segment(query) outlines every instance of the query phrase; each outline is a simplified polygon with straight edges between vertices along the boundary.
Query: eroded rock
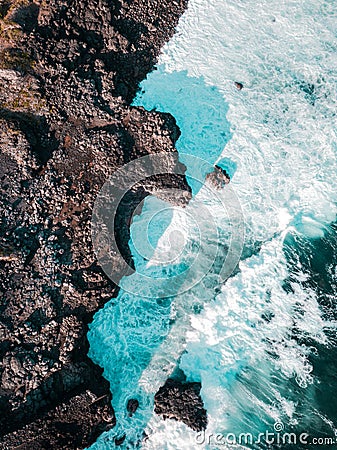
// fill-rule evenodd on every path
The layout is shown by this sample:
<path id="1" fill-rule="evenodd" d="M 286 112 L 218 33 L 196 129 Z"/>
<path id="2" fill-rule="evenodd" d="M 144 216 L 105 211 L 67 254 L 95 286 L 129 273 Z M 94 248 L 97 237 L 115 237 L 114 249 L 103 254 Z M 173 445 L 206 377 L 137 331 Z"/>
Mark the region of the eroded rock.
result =
<path id="1" fill-rule="evenodd" d="M 139 0 L 129 2 L 101 0 L 97 2 L 73 0 L 22 1 L 18 0 L 1 9 L 0 20 L 2 24 L 0 78 L 0 210 L 0 289 L 2 297 L 0 309 L 0 353 L 2 386 L 0 392 L 0 447 L 5 448 L 83 448 L 91 444 L 100 433 L 114 425 L 108 382 L 101 375 L 102 371 L 88 359 L 87 324 L 92 321 L 93 314 L 109 299 L 117 295 L 118 287 L 107 277 L 98 263 L 92 248 L 90 224 L 93 203 L 102 185 L 117 168 L 140 156 L 161 152 L 172 154 L 179 131 L 172 116 L 129 106 L 140 82 L 152 68 L 162 45 L 173 33 L 176 24 L 186 5 L 186 0 L 154 2 Z M 181 201 L 188 201 L 189 191 L 184 176 L 154 179 L 129 194 L 129 202 L 121 208 L 118 228 L 120 249 L 126 260 L 131 262 L 128 244 L 130 218 L 135 207 L 145 196 L 165 186 L 175 186 L 188 194 Z"/>
<path id="2" fill-rule="evenodd" d="M 207 414 L 202 400 L 200 396 L 201 384 L 197 382 L 190 382 L 168 379 L 163 387 L 161 387 L 155 396 L 155 411 L 157 415 L 162 415 L 164 419 L 172 419 L 183 422 L 195 431 L 201 431 L 207 428 Z"/>

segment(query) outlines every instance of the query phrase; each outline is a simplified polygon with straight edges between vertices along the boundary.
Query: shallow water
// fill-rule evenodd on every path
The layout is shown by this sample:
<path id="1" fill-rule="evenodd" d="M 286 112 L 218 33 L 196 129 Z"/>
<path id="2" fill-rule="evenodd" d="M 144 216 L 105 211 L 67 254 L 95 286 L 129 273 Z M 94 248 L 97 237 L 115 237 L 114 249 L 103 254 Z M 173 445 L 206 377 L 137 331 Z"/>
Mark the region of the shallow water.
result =
<path id="1" fill-rule="evenodd" d="M 177 295 L 161 301 L 138 298 L 127 293 L 132 276 L 123 280 L 125 290 L 96 314 L 89 333 L 90 357 L 104 368 L 104 374 L 110 381 L 118 424 L 117 429 L 103 435 L 92 448 L 114 448 L 114 436 L 127 435 L 122 448 L 140 447 L 151 449 L 227 448 L 224 442 L 207 441 L 211 434 L 231 435 L 231 444 L 242 433 L 251 433 L 252 441 L 236 448 L 323 448 L 312 444 L 314 437 L 336 437 L 337 414 L 336 343 L 336 241 L 337 150 L 336 127 L 337 59 L 336 55 L 337 11 L 332 1 L 255 1 L 191 0 L 174 37 L 164 48 L 158 67 L 143 83 L 134 104 L 174 114 L 182 134 L 176 146 L 186 167 L 195 198 L 185 210 L 177 208 L 171 213 L 162 213 L 169 206 L 154 198 L 147 198 L 141 215 L 134 219 L 130 245 L 137 267 L 155 276 L 165 274 L 165 282 L 198 252 L 202 255 L 195 270 L 203 275 L 200 283 L 182 296 L 177 285 Z M 152 414 L 153 393 L 178 364 L 189 380 L 202 382 L 201 394 L 208 413 L 208 425 L 205 440 L 183 424 L 170 420 L 164 421 Z M 224 186 L 220 194 L 227 203 L 238 202 L 245 219 L 245 239 L 240 268 L 223 284 L 219 284 L 216 269 L 208 273 L 205 269 L 206 254 L 225 256 L 230 242 L 228 218 L 219 204 L 213 202 L 213 193 L 193 181 L 193 175 L 203 179 L 210 167 L 206 164 L 220 164 L 231 176 L 231 185 L 236 195 L 230 197 Z M 165 268 L 157 262 L 170 251 L 182 249 L 182 260 Z M 139 397 L 141 406 L 132 419 L 128 418 L 125 408 L 127 398 Z M 156 236 L 146 262 L 139 256 L 145 251 L 142 244 L 145 233 Z M 203 206 L 214 212 L 215 226 L 208 225 L 207 215 L 192 213 Z M 280 442 L 266 442 L 266 434 L 256 443 L 258 434 L 275 432 Z M 285 431 L 296 433 L 296 444 L 281 441 Z M 188 161 L 188 153 L 206 159 L 205 166 Z M 198 226 L 205 232 L 209 226 L 208 241 L 199 239 Z M 302 432 L 308 434 L 308 445 L 299 441 Z M 181 244 L 173 232 L 183 229 Z M 244 87 L 240 92 L 233 84 L 240 81 Z M 149 439 L 140 443 L 144 429 Z"/>

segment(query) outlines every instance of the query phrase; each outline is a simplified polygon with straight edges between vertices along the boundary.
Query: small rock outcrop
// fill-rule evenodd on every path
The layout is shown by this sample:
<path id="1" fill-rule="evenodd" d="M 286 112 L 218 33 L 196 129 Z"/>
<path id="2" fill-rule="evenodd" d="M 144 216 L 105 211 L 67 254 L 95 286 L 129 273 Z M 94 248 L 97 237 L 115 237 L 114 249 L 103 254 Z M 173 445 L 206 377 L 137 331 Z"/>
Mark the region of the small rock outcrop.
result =
<path id="1" fill-rule="evenodd" d="M 139 403 L 137 399 L 130 399 L 127 404 L 127 410 L 129 413 L 130 418 L 136 411 L 138 409 Z"/>
<path id="2" fill-rule="evenodd" d="M 163 387 L 161 387 L 155 396 L 155 410 L 156 414 L 163 416 L 164 419 L 172 419 L 183 422 L 195 431 L 201 431 L 206 429 L 207 423 L 207 414 L 202 400 L 200 396 L 201 384 L 197 382 L 190 382 L 168 379 Z"/>
<path id="3" fill-rule="evenodd" d="M 217 190 L 222 189 L 227 183 L 228 185 L 230 181 L 230 177 L 228 173 L 218 165 L 214 165 L 214 171 L 208 173 L 206 177 L 206 181 L 207 181 L 213 185 Z"/>

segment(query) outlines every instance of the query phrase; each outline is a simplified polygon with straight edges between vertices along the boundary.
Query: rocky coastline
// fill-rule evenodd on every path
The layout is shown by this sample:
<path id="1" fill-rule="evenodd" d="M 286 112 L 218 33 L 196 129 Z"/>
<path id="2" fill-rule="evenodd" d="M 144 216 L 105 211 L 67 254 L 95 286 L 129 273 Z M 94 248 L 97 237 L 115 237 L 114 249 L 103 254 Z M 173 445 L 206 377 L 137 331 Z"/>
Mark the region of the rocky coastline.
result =
<path id="1" fill-rule="evenodd" d="M 117 168 L 140 156 L 164 151 L 169 154 L 176 151 L 174 145 L 180 133 L 174 119 L 169 115 L 130 106 L 140 81 L 152 70 L 162 46 L 172 35 L 179 18 L 187 6 L 187 0 L 168 0 L 149 2 L 145 0 L 104 0 L 42 1 L 10 0 L 0 4 L 0 175 L 1 179 L 0 196 L 1 219 L 0 226 L 0 286 L 2 299 L 0 306 L 0 409 L 0 449 L 82 449 L 94 442 L 99 434 L 113 426 L 115 421 L 108 382 L 102 376 L 102 370 L 88 359 L 87 328 L 95 312 L 118 293 L 118 288 L 102 271 L 93 252 L 90 233 L 90 222 L 93 203 L 102 185 Z M 130 262 L 130 256 L 127 244 L 129 236 L 128 223 L 134 208 L 151 190 L 152 184 L 132 191 L 128 203 L 121 211 L 119 230 L 121 252 Z M 175 186 L 190 192 L 184 176 L 156 178 L 155 186 Z"/>

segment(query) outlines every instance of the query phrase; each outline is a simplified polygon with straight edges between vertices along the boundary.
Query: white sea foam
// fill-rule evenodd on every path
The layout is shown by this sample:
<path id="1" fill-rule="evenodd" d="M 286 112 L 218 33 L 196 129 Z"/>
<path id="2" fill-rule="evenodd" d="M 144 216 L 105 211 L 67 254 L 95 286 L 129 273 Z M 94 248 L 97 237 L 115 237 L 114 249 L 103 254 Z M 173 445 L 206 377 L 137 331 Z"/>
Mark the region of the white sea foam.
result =
<path id="1" fill-rule="evenodd" d="M 230 134 L 224 122 L 224 132 L 230 139 L 223 150 L 222 158 L 226 158 L 233 170 L 232 184 L 240 200 L 246 221 L 247 253 L 257 253 L 240 263 L 240 272 L 226 282 L 214 299 L 201 290 L 187 294 L 187 304 L 199 301 L 205 306 L 197 316 L 185 308 L 189 318 L 176 336 L 176 358 L 185 349 L 178 363 L 189 379 L 202 382 L 201 394 L 208 413 L 208 433 L 256 433 L 265 430 L 278 420 L 291 425 L 297 424 L 301 406 L 297 404 L 296 389 L 302 389 L 307 400 L 313 397 L 312 384 L 314 380 L 308 356 L 315 349 L 300 343 L 294 334 L 311 339 L 312 344 L 328 344 L 324 329 L 335 327 L 335 323 L 324 322 L 314 289 L 305 284 L 307 277 L 298 261 L 290 283 L 291 290 L 284 289 L 284 281 L 290 274 L 284 252 L 284 239 L 289 233 L 300 234 L 308 238 L 320 238 L 336 218 L 337 184 L 336 132 L 337 56 L 336 48 L 337 16 L 334 4 L 328 1 L 228 0 L 190 0 L 188 9 L 179 22 L 176 34 L 165 47 L 159 61 L 159 69 L 151 74 L 142 86 L 145 92 L 135 101 L 149 109 L 154 107 L 174 114 L 183 133 L 176 146 L 183 152 L 190 144 L 196 151 L 207 154 L 207 140 L 195 143 L 194 126 L 197 120 L 209 125 L 211 131 L 217 112 L 198 103 L 199 116 L 189 113 L 195 102 L 188 102 L 177 86 L 167 83 L 167 74 L 187 72 L 190 77 L 203 77 L 207 86 L 216 86 L 229 106 L 227 117 L 231 125 Z M 179 449 L 209 448 L 205 445 L 196 445 L 196 434 L 183 424 L 170 420 L 164 421 L 148 412 L 152 406 L 151 401 L 142 420 L 147 426 L 148 439 L 143 443 L 143 449 Z M 124 388 L 130 383 L 130 395 L 134 393 L 140 377 L 143 386 L 160 383 L 164 374 L 156 369 L 156 357 L 160 362 L 165 355 L 165 344 L 154 347 L 145 370 L 121 370 L 117 373 Z M 170 228 L 159 240 L 153 258 L 159 260 L 170 244 Z M 120 330 L 121 349 L 113 338 L 114 352 L 123 352 L 123 333 L 129 333 L 123 322 L 106 329 L 107 334 Z M 171 224 L 186 229 L 186 223 L 176 214 Z M 149 312 L 147 323 L 150 337 L 156 332 Z M 220 140 L 210 139 L 213 158 Z M 108 378 L 113 381 L 114 375 L 108 373 L 110 365 L 104 365 Z M 244 84 L 240 92 L 234 85 L 234 80 Z M 123 424 L 131 429 L 135 423 L 131 421 Z M 98 448 L 107 448 L 98 440 Z M 146 335 L 147 327 L 139 329 Z M 118 361 L 117 353 L 111 360 Z"/>
<path id="2" fill-rule="evenodd" d="M 206 82 L 219 88 L 229 105 L 228 119 L 231 125 L 232 137 L 225 149 L 225 155 L 237 163 L 238 167 L 233 180 L 233 184 L 243 204 L 253 239 L 263 240 L 279 227 L 279 212 L 285 210 L 305 233 L 320 235 L 322 223 L 334 221 L 336 214 L 336 134 L 337 56 L 334 50 L 337 22 L 330 2 L 318 2 L 314 0 L 305 2 L 253 1 L 192 0 L 187 11 L 181 19 L 176 34 L 165 47 L 160 61 L 168 72 L 186 70 L 190 76 L 203 76 Z M 245 87 L 239 92 L 234 86 L 234 81 L 241 81 Z M 152 77 L 157 77 L 155 72 L 149 76 L 149 85 Z"/>
<path id="3" fill-rule="evenodd" d="M 309 390 L 312 382 L 311 367 L 307 357 L 312 349 L 299 344 L 291 335 L 290 329 L 295 320 L 297 329 L 305 335 L 309 334 L 316 342 L 327 343 L 323 322 L 313 291 L 300 289 L 296 285 L 294 294 L 286 294 L 281 285 L 282 281 L 287 275 L 286 263 L 282 250 L 282 240 L 277 238 L 263 246 L 259 254 L 241 264 L 241 272 L 227 281 L 213 303 L 207 304 L 199 315 L 191 317 L 192 328 L 187 332 L 187 345 L 179 365 L 187 376 L 188 380 L 201 381 L 202 385 L 201 393 L 208 413 L 208 422 L 207 432 L 216 434 L 222 432 L 239 434 L 249 432 L 256 436 L 267 428 L 268 424 L 281 420 L 291 424 L 296 406 L 287 386 L 287 380 L 295 378 L 300 386 L 308 390 L 307 395 L 311 395 Z M 144 448 L 173 449 L 187 448 L 196 442 L 196 433 L 186 433 L 181 425 L 172 425 L 174 432 L 168 432 L 163 440 L 162 432 L 163 426 L 156 417 L 149 425 L 151 432 Z M 269 321 L 261 319 L 265 315 L 272 315 L 273 319 Z M 158 434 L 155 430 L 158 425 Z"/>
<path id="4" fill-rule="evenodd" d="M 227 117 L 231 124 L 232 136 L 222 154 L 236 163 L 237 167 L 232 183 L 241 201 L 247 223 L 248 242 L 266 241 L 282 230 L 299 232 L 310 238 L 323 236 L 327 225 L 336 218 L 337 181 L 336 136 L 336 122 L 335 118 L 337 82 L 335 38 L 337 30 L 336 14 L 330 2 L 260 2 L 248 1 L 192 0 L 187 11 L 181 19 L 175 37 L 165 46 L 160 62 L 167 72 L 188 71 L 189 76 L 203 77 L 207 84 L 219 87 L 229 105 Z M 324 326 L 315 293 L 304 290 L 301 283 L 293 285 L 294 294 L 288 294 L 281 288 L 287 272 L 280 241 L 277 252 L 274 243 L 266 245 L 258 256 L 241 266 L 241 274 L 228 281 L 216 301 L 216 305 L 207 305 L 203 313 L 192 320 L 196 331 L 188 333 L 189 344 L 180 364 L 191 380 L 202 380 L 202 393 L 210 419 L 210 428 L 216 429 L 215 423 L 230 430 L 237 430 L 239 421 L 247 417 L 247 392 L 243 395 L 241 405 L 234 407 L 237 382 L 226 383 L 226 372 L 236 373 L 243 363 L 254 373 L 261 384 L 266 383 L 272 392 L 268 375 L 263 370 L 270 371 L 270 364 L 286 378 L 294 377 L 303 388 L 312 381 L 311 368 L 306 356 L 310 350 L 297 344 L 290 332 L 294 322 L 300 332 L 321 342 L 325 341 Z M 143 85 L 145 92 L 142 100 L 148 108 L 152 101 L 152 85 L 159 85 L 155 71 Z M 262 326 L 260 319 L 263 308 L 269 309 L 277 318 Z M 277 399 L 286 414 L 294 410 L 293 402 Z M 266 357 L 267 346 L 273 347 L 274 359 Z M 233 81 L 243 82 L 244 88 L 238 92 Z M 275 407 L 275 421 L 282 411 Z M 240 397 L 244 385 L 249 386 L 247 382 L 237 390 Z M 265 367 L 254 368 L 262 360 Z M 259 403 L 256 399 L 251 403 L 254 409 Z M 217 348 L 219 335 L 223 345 Z"/>

